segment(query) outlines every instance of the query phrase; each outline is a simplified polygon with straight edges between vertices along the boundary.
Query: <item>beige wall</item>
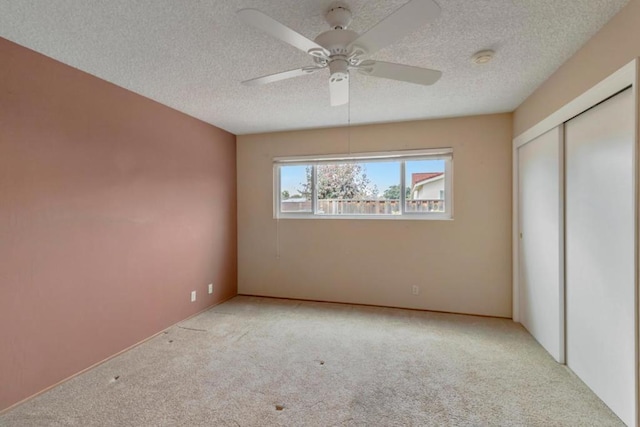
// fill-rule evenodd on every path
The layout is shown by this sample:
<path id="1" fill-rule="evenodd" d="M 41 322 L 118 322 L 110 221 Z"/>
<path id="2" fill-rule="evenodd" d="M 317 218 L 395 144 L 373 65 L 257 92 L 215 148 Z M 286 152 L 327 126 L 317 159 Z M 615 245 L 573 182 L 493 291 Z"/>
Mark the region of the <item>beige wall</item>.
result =
<path id="1" fill-rule="evenodd" d="M 640 0 L 631 0 L 627 6 L 623 9 L 610 21 L 571 58 L 566 62 L 527 99 L 518 108 L 514 114 L 514 136 L 517 136 L 584 92 L 632 60 L 640 55 Z"/>
<path id="2" fill-rule="evenodd" d="M 239 136 L 237 141 L 239 293 L 246 294 L 380 305 L 511 317 L 511 152 L 512 114 L 495 115 L 329 129 Z M 445 147 L 452 147 L 454 151 L 454 221 L 421 220 L 272 219 L 272 158 L 276 156 L 342 153 L 347 151 L 349 135 L 351 151 L 358 152 Z M 421 286 L 420 296 L 411 295 L 412 284 Z"/>

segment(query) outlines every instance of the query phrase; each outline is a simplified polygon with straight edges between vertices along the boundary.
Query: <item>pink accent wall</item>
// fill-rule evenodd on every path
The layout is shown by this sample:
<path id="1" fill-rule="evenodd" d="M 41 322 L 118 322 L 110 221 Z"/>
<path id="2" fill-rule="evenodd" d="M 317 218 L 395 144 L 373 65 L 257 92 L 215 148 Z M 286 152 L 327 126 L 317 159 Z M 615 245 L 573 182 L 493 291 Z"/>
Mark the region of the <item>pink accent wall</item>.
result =
<path id="1" fill-rule="evenodd" d="M 0 411 L 104 359 L 205 308 L 237 294 L 236 230 L 236 136 L 0 38 Z M 198 302 L 190 303 L 190 291 L 198 290 Z M 207 283 L 214 283 L 214 295 L 207 295 Z"/>

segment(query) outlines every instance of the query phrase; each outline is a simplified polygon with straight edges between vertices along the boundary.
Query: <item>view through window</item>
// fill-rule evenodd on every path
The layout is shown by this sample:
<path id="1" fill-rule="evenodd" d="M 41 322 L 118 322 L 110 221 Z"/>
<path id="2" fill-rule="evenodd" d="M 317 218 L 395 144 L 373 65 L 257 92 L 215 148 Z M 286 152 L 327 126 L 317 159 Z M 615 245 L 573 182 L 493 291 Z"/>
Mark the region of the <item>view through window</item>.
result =
<path id="1" fill-rule="evenodd" d="M 288 162 L 275 162 L 277 192 L 275 196 L 277 206 L 276 215 L 283 217 L 318 216 L 398 216 L 409 215 L 429 217 L 449 214 L 450 210 L 447 205 L 450 198 L 450 173 L 452 158 L 451 153 L 432 155 L 422 154 L 404 157 L 392 154 L 387 158 L 377 155 L 375 159 L 358 158 L 329 161 L 320 159 L 306 161 L 293 159 Z"/>

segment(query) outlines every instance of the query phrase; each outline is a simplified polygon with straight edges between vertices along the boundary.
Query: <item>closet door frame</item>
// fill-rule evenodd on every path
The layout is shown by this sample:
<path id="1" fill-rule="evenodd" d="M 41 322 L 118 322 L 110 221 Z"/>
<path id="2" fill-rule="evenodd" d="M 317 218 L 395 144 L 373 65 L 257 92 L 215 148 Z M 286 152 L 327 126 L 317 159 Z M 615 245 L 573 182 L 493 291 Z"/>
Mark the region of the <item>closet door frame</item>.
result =
<path id="1" fill-rule="evenodd" d="M 512 190 L 512 255 L 513 267 L 512 272 L 513 292 L 512 315 L 514 322 L 519 322 L 520 286 L 519 281 L 520 273 L 519 264 L 520 260 L 519 243 L 520 224 L 519 199 L 518 148 L 549 131 L 563 124 L 569 120 L 603 101 L 630 87 L 633 91 L 634 105 L 635 129 L 633 154 L 634 198 L 634 209 L 635 233 L 634 252 L 635 266 L 634 270 L 635 328 L 635 349 L 636 367 L 635 371 L 636 393 L 636 398 L 640 400 L 640 347 L 640 324 L 639 313 L 640 305 L 638 284 L 640 260 L 639 253 L 639 217 L 638 213 L 639 189 L 639 177 L 638 168 L 639 160 L 638 137 L 640 133 L 638 115 L 640 108 L 638 92 L 639 72 L 639 60 L 635 59 L 614 73 L 515 138 L 512 145 L 512 169 L 513 173 Z M 640 425 L 640 402 L 636 402 L 636 425 Z M 559 248 L 564 254 L 564 235 Z M 564 255 L 561 261 L 561 270 L 564 271 Z"/>

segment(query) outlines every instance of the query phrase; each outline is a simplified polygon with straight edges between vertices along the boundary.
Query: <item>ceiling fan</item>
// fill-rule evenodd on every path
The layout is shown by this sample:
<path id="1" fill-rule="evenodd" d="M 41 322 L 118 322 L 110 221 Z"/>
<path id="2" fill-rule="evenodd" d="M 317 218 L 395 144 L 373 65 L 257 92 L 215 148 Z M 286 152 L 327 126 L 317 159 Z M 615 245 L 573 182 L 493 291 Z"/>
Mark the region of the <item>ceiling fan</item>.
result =
<path id="1" fill-rule="evenodd" d="M 241 20 L 313 56 L 314 65 L 243 81 L 244 85 L 259 85 L 314 73 L 326 68 L 331 72 L 329 81 L 331 105 L 336 106 L 349 103 L 349 71 L 354 70 L 366 75 L 408 82 L 423 85 L 432 85 L 443 75 L 440 71 L 400 64 L 363 59 L 424 25 L 435 20 L 441 13 L 440 7 L 432 0 L 411 0 L 361 35 L 347 29 L 352 19 L 352 13 L 344 2 L 334 2 L 330 7 L 325 17 L 332 29 L 322 33 L 313 41 L 256 9 L 243 9 L 237 12 Z"/>

